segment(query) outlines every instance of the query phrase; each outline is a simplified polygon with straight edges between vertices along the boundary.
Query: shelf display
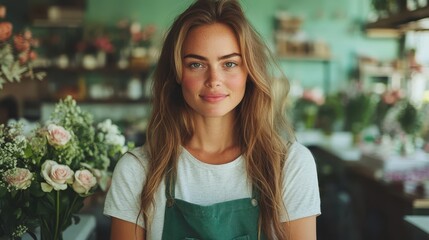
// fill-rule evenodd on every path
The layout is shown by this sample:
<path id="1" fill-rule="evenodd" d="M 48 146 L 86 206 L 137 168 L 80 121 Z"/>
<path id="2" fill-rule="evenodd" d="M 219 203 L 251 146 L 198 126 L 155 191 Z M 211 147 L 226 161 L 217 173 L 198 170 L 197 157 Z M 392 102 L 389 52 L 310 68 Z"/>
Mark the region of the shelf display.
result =
<path id="1" fill-rule="evenodd" d="M 382 28 L 392 28 L 396 29 L 403 25 L 429 17 L 429 5 L 427 0 L 419 1 L 421 0 L 401 0 L 397 2 L 393 1 L 379 0 L 372 0 L 372 4 L 375 11 L 378 17 L 376 21 L 368 23 L 366 26 L 367 29 Z"/>
<path id="2" fill-rule="evenodd" d="M 330 56 L 330 51 L 329 47 L 325 41 L 321 40 L 308 39 L 306 32 L 302 30 L 302 26 L 304 19 L 300 17 L 291 15 L 285 11 L 278 11 L 275 17 L 276 23 L 275 37 L 276 41 L 276 52 L 280 57 L 295 58 L 320 59 L 328 59 Z"/>

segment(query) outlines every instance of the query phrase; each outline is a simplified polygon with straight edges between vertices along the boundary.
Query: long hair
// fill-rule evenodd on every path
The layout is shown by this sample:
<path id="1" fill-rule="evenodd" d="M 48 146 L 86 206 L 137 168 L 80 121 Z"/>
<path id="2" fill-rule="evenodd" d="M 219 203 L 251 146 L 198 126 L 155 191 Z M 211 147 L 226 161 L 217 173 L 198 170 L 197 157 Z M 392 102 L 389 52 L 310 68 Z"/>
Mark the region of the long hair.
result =
<path id="1" fill-rule="evenodd" d="M 239 43 L 242 57 L 248 72 L 245 95 L 242 101 L 237 107 L 236 131 L 239 146 L 246 162 L 246 170 L 249 179 L 260 193 L 259 205 L 260 209 L 259 225 L 268 239 L 288 239 L 279 214 L 285 210 L 282 198 L 282 171 L 287 153 L 287 146 L 280 136 L 280 131 L 288 132 L 289 139 L 293 139 L 291 127 L 275 108 L 271 86 L 273 80 L 269 63 L 273 62 L 267 47 L 245 17 L 240 5 L 237 0 L 198 0 L 174 20 L 167 34 L 154 75 L 152 114 L 148 124 L 145 150 L 149 159 L 149 165 L 146 181 L 141 194 L 141 211 L 148 231 L 150 224 L 151 214 L 154 204 L 154 195 L 167 172 L 176 173 L 177 160 L 180 153 L 180 147 L 189 141 L 195 131 L 189 108 L 184 100 L 179 82 L 182 75 L 182 49 L 183 43 L 189 31 L 195 27 L 216 23 L 226 24 L 234 31 Z"/>

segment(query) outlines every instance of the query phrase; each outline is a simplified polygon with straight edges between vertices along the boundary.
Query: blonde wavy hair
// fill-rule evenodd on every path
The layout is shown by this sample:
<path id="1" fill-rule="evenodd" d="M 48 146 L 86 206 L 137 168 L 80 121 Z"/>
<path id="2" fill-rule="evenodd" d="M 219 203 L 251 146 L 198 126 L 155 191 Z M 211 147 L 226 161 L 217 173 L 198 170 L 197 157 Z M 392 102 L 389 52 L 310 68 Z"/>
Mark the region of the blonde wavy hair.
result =
<path id="1" fill-rule="evenodd" d="M 280 137 L 280 132 L 285 132 L 289 143 L 294 139 L 292 130 L 280 108 L 276 108 L 271 87 L 273 79 L 270 73 L 272 69 L 269 64 L 273 62 L 267 47 L 245 17 L 238 0 L 197 0 L 174 21 L 167 34 L 154 75 L 152 114 L 148 125 L 146 143 L 144 149 L 149 159 L 147 178 L 141 194 L 141 208 L 147 231 L 150 227 L 151 215 L 151 210 L 154 205 L 154 195 L 167 172 L 176 173 L 177 160 L 182 146 L 186 144 L 194 134 L 194 129 L 189 107 L 184 100 L 179 82 L 182 75 L 182 49 L 183 43 L 189 31 L 194 27 L 216 23 L 225 24 L 233 29 L 239 42 L 242 57 L 248 72 L 248 76 L 244 98 L 237 107 L 236 134 L 240 148 L 246 162 L 247 175 L 260 194 L 259 204 L 260 208 L 259 225 L 265 235 L 270 239 L 287 239 L 285 229 L 280 219 L 280 213 L 285 210 L 282 198 L 282 171 L 288 150 L 286 142 Z"/>

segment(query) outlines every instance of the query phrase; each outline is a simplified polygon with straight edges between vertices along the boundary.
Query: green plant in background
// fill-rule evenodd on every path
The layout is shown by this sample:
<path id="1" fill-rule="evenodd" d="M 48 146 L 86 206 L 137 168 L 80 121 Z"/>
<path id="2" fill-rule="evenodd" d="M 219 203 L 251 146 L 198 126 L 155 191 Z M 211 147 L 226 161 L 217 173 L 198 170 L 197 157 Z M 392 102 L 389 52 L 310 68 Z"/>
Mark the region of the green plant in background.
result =
<path id="1" fill-rule="evenodd" d="M 363 129 L 369 126 L 372 122 L 372 118 L 375 111 L 378 99 L 374 94 L 366 93 L 361 92 L 354 96 L 350 98 L 346 101 L 344 113 L 345 117 L 344 129 L 351 132 L 356 135 L 361 133 Z"/>
<path id="2" fill-rule="evenodd" d="M 398 141 L 398 149 L 400 154 L 404 155 L 408 155 L 414 153 L 417 148 L 416 140 L 421 132 L 420 131 L 422 128 L 422 115 L 420 111 L 407 99 L 397 104 L 396 119 L 397 123 L 398 121 L 399 128 L 395 137 Z"/>
<path id="3" fill-rule="evenodd" d="M 296 101 L 294 108 L 294 122 L 299 124 L 299 123 L 303 125 L 305 129 L 309 129 L 314 128 L 316 122 L 318 109 L 318 105 L 313 102 L 307 100 L 301 99 L 300 99 Z"/>
<path id="4" fill-rule="evenodd" d="M 329 135 L 334 131 L 335 125 L 339 123 L 342 118 L 343 118 L 344 112 L 343 106 L 341 100 L 341 94 L 330 95 L 330 96 L 326 97 L 325 103 L 321 105 L 318 109 L 317 116 L 317 122 L 316 127 L 321 129 L 324 133 Z"/>
<path id="5" fill-rule="evenodd" d="M 429 121 L 422 121 L 422 127 L 421 136 L 424 142 L 424 146 L 423 147 L 426 152 L 429 152 Z M 422 115 L 421 119 L 429 119 L 429 102 L 427 102 L 423 104 L 422 109 Z"/>
<path id="6" fill-rule="evenodd" d="M 374 115 L 374 122 L 378 129 L 381 135 L 385 134 L 384 133 L 383 123 L 385 118 L 387 114 L 396 104 L 402 100 L 403 96 L 402 97 L 402 92 L 399 90 L 388 90 L 383 93 L 380 97 L 376 106 L 375 112 Z"/>
<path id="7" fill-rule="evenodd" d="M 397 119 L 401 127 L 402 131 L 406 134 L 411 136 L 415 136 L 420 130 L 422 126 L 421 116 L 420 115 L 418 109 L 409 101 L 407 100 L 402 103 L 401 109 L 397 117 Z"/>
<path id="8" fill-rule="evenodd" d="M 302 125 L 304 129 L 310 129 L 314 128 L 317 120 L 317 115 L 319 106 L 323 104 L 325 100 L 323 94 L 316 90 L 304 90 L 303 95 L 295 101 L 293 109 L 293 120 L 298 129 L 300 128 L 300 125 Z"/>
<path id="9" fill-rule="evenodd" d="M 387 15 L 389 8 L 388 10 L 388 5 L 390 0 L 372 0 L 371 2 L 372 6 L 377 13 L 378 16 L 382 17 Z"/>

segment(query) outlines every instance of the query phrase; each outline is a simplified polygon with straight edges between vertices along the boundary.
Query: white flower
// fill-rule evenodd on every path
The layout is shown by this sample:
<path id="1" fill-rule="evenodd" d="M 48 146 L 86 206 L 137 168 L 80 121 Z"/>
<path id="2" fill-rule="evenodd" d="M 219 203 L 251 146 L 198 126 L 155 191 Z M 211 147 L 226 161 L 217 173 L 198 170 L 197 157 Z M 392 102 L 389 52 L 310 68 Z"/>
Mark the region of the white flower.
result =
<path id="1" fill-rule="evenodd" d="M 109 133 L 105 135 L 105 142 L 106 144 L 115 145 L 123 146 L 125 143 L 125 137 L 123 135 L 115 134 L 113 134 Z"/>
<path id="2" fill-rule="evenodd" d="M 14 139 L 17 144 L 26 144 L 27 142 L 27 140 L 25 136 L 21 135 L 17 136 L 14 138 Z"/>
<path id="3" fill-rule="evenodd" d="M 123 146 L 121 149 L 121 154 L 125 154 L 128 150 L 128 146 Z"/>
<path id="4" fill-rule="evenodd" d="M 4 175 L 3 179 L 11 186 L 15 187 L 17 189 L 27 189 L 31 184 L 31 180 L 32 182 L 33 175 L 28 169 L 20 168 L 14 168 L 16 169 L 11 169 L 5 172 Z"/>
<path id="5" fill-rule="evenodd" d="M 97 126 L 101 131 L 106 133 L 109 134 L 120 134 L 120 132 L 117 125 L 113 124 L 111 120 L 110 119 L 106 119 L 106 120 L 98 124 Z"/>
<path id="6" fill-rule="evenodd" d="M 51 160 L 47 160 L 42 166 L 42 171 L 41 176 L 45 179 L 47 183 L 41 183 L 43 192 L 49 192 L 53 189 L 58 191 L 59 190 L 64 190 L 67 188 L 67 184 L 73 183 L 73 172 L 68 166 L 59 164 L 56 162 Z"/>
<path id="7" fill-rule="evenodd" d="M 79 194 L 88 194 L 89 190 L 93 187 L 94 187 L 97 182 L 96 178 L 94 176 L 89 170 L 85 169 L 84 170 L 80 170 L 76 171 L 75 176 L 75 180 L 72 186 L 75 192 Z"/>
<path id="8" fill-rule="evenodd" d="M 48 132 L 47 138 L 49 143 L 53 146 L 63 146 L 68 143 L 71 138 L 71 133 L 62 127 L 54 124 L 49 124 L 47 128 Z"/>

